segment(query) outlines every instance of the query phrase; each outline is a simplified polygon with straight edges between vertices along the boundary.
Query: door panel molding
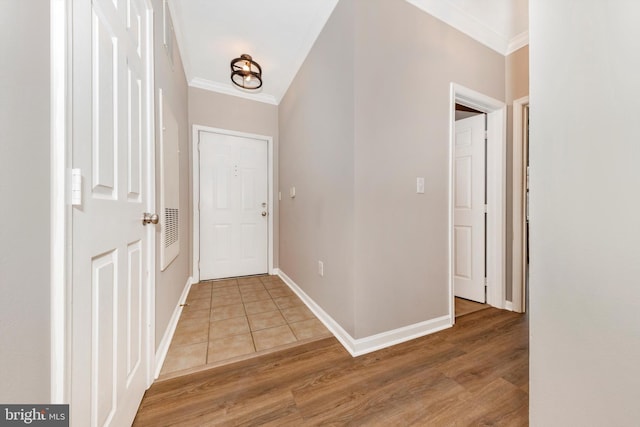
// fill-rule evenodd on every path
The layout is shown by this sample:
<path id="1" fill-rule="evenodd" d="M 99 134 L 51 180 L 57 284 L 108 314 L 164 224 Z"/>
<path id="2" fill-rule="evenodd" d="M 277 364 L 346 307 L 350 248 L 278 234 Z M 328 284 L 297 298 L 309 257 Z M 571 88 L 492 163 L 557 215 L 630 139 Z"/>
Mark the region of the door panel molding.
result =
<path id="1" fill-rule="evenodd" d="M 268 223 L 267 266 L 269 274 L 273 274 L 274 242 L 273 230 L 274 214 L 274 179 L 273 156 L 273 137 L 269 136 L 235 131 L 230 130 L 199 125 L 193 125 L 192 132 L 192 181 L 193 185 L 192 196 L 193 252 L 192 276 L 195 283 L 200 282 L 200 267 L 199 265 L 200 257 L 200 184 L 199 180 L 200 174 L 200 152 L 198 146 L 201 132 L 215 133 L 223 135 L 247 138 L 266 141 L 267 145 L 267 163 L 268 219 Z"/>
<path id="2" fill-rule="evenodd" d="M 453 226 L 454 200 L 453 186 L 454 182 L 455 113 L 455 103 L 466 106 L 487 114 L 487 138 L 488 142 L 487 163 L 487 202 L 488 208 L 487 231 L 487 303 L 502 310 L 505 306 L 505 240 L 506 226 L 504 209 L 506 204 L 506 107 L 505 103 L 463 86 L 455 83 L 450 83 L 449 151 L 449 223 L 448 227 L 449 253 L 448 277 L 450 301 L 449 312 L 453 323 L 455 322 L 454 291 L 453 281 L 454 277 L 454 230 Z"/>

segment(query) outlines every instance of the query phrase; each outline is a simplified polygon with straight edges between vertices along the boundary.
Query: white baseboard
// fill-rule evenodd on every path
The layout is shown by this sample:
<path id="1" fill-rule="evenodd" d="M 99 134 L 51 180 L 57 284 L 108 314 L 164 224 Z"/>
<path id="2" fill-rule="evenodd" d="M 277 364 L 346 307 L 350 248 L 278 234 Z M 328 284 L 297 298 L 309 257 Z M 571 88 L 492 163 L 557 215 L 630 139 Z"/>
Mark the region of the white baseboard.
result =
<path id="1" fill-rule="evenodd" d="M 356 356 L 368 353 L 408 341 L 427 335 L 452 327 L 453 325 L 450 315 L 446 315 L 440 317 L 417 323 L 377 334 L 353 340 L 354 350 L 353 354 Z"/>
<path id="2" fill-rule="evenodd" d="M 274 269 L 274 271 L 298 296 L 316 316 L 332 333 L 350 354 L 355 357 L 388 347 L 433 333 L 453 326 L 451 316 L 447 315 L 426 321 L 410 325 L 359 339 L 354 338 L 347 332 L 327 313 L 311 298 L 289 277 L 279 269 Z"/>
<path id="3" fill-rule="evenodd" d="M 505 301 L 504 305 L 504 309 L 510 311 L 514 311 L 513 308 L 513 303 L 510 301 Z"/>
<path id="4" fill-rule="evenodd" d="M 157 379 L 160 373 L 178 323 L 182 310 L 190 289 L 193 283 L 193 278 L 189 277 L 172 315 L 156 353 L 154 378 Z"/>
<path id="5" fill-rule="evenodd" d="M 277 273 L 282 279 L 298 296 L 325 326 L 338 340 L 352 356 L 356 356 L 352 350 L 353 346 L 352 343 L 354 339 L 327 313 L 312 299 L 288 276 L 285 273 L 278 269 Z"/>

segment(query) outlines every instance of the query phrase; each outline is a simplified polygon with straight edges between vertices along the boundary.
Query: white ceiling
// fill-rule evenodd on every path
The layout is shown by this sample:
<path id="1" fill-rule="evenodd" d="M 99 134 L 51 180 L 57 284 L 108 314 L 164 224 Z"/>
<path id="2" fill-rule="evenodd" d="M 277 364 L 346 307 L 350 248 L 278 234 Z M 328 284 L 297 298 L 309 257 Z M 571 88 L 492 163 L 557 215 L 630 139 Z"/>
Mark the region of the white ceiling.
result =
<path id="1" fill-rule="evenodd" d="M 168 0 L 176 35 L 189 85 L 278 105 L 338 1 L 330 0 Z M 528 43 L 528 0 L 405 0 L 444 21 L 489 47 L 505 55 Z M 248 92 L 235 88 L 230 81 L 230 61 L 244 53 L 250 54 L 263 68 L 263 86 L 259 92 Z"/>

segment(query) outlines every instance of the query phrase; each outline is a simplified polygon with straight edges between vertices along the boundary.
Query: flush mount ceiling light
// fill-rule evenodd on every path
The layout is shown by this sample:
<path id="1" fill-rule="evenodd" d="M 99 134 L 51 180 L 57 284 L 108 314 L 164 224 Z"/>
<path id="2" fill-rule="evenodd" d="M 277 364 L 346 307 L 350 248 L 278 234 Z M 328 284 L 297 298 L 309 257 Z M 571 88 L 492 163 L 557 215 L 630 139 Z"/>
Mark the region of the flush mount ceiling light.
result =
<path id="1" fill-rule="evenodd" d="M 231 81 L 237 86 L 244 89 L 253 90 L 259 89 L 262 85 L 262 71 L 260 65 L 252 59 L 251 55 L 243 54 L 239 57 L 232 60 L 230 65 L 231 69 Z"/>

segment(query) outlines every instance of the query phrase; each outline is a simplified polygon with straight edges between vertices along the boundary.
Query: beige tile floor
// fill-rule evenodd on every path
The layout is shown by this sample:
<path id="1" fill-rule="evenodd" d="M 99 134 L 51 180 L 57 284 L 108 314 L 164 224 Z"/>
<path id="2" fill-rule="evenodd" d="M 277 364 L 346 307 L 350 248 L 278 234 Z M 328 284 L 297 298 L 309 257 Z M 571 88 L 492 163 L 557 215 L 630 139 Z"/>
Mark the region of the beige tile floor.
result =
<path id="1" fill-rule="evenodd" d="M 298 342 L 324 338 L 331 335 L 324 326 L 278 276 L 252 276 L 243 278 L 204 282 L 193 285 L 190 291 L 161 372 L 161 378 L 173 377 L 181 374 L 246 358 L 256 354 L 262 354 L 293 345 Z"/>

